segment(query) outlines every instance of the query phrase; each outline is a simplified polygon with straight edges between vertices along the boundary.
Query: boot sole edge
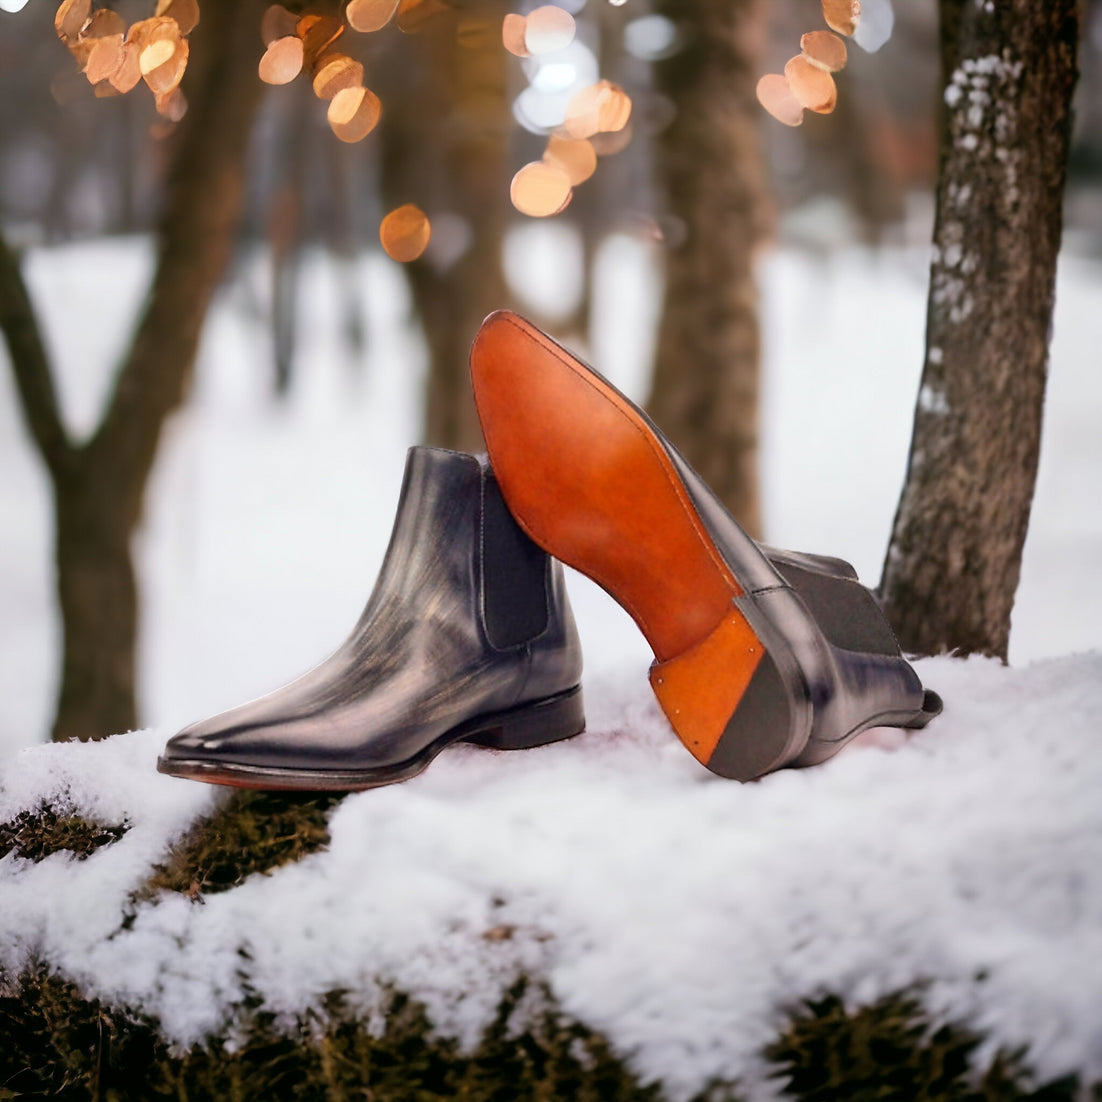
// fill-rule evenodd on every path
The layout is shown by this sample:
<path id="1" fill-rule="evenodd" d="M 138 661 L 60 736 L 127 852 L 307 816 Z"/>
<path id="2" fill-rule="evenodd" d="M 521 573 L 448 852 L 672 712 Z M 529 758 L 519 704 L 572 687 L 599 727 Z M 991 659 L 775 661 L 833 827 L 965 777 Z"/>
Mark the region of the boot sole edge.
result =
<path id="1" fill-rule="evenodd" d="M 584 706 L 581 685 L 561 693 L 499 712 L 475 717 L 442 734 L 413 758 L 391 766 L 353 770 L 303 769 L 159 756 L 156 769 L 162 774 L 219 785 L 270 791 L 360 791 L 402 782 L 423 773 L 440 752 L 455 744 L 465 742 L 488 749 L 501 750 L 531 749 L 576 737 L 585 731 Z"/>

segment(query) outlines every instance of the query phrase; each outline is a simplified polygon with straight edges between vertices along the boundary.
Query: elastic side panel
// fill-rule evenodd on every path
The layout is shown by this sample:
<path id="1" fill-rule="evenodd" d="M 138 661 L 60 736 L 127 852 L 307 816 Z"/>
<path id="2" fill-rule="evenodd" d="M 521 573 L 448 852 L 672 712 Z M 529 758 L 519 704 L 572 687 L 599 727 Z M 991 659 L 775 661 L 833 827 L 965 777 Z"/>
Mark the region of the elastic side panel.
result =
<path id="1" fill-rule="evenodd" d="M 847 650 L 894 656 L 899 655 L 899 646 L 882 612 L 871 593 L 858 582 L 822 573 L 802 569 L 783 562 L 776 562 L 777 567 L 788 583 L 802 598 L 828 641 L 835 646 Z"/>
<path id="2" fill-rule="evenodd" d="M 529 642 L 545 631 L 548 625 L 548 557 L 519 527 L 504 502 L 495 478 L 488 472 L 483 480 L 482 557 L 483 604 L 486 633 L 492 647 L 503 649 Z"/>

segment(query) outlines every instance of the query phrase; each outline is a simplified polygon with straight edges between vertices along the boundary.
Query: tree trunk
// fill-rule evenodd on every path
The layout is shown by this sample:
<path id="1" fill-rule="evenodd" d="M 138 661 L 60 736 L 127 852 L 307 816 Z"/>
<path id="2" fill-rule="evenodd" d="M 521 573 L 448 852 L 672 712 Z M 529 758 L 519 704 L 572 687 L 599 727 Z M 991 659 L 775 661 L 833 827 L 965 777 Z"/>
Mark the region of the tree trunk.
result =
<path id="1" fill-rule="evenodd" d="M 1011 616 L 1036 477 L 1071 119 L 1071 99 L 1077 76 L 1078 13 L 1076 0 L 976 4 L 969 0 L 940 0 L 944 106 L 940 126 L 940 170 L 928 310 L 926 359 L 915 417 L 911 456 L 884 568 L 882 591 L 887 613 L 905 651 L 926 654 L 949 651 L 1006 657 Z"/>
<path id="2" fill-rule="evenodd" d="M 256 0 L 205 0 L 184 88 L 191 105 L 175 136 L 165 202 L 158 228 L 158 261 L 148 301 L 120 370 L 102 423 L 86 445 L 73 446 L 62 425 L 51 375 L 32 308 L 13 256 L 0 248 L 0 321 L 7 337 L 26 422 L 52 478 L 55 500 L 58 589 L 64 633 L 62 683 L 53 733 L 55 739 L 103 737 L 136 726 L 134 675 L 137 601 L 129 541 L 141 515 L 143 495 L 165 421 L 186 395 L 205 313 L 231 250 L 241 207 L 247 140 L 262 87 L 252 63 L 263 5 Z"/>
<path id="3" fill-rule="evenodd" d="M 741 0 L 720 4 L 705 0 L 663 0 L 658 8 L 685 28 L 690 39 L 680 53 L 655 65 L 656 84 L 676 105 L 676 117 L 660 136 L 657 162 L 666 187 L 670 213 L 684 225 L 684 240 L 670 243 L 666 268 L 666 297 L 659 333 L 650 413 L 741 523 L 752 535 L 760 535 L 761 519 L 757 470 L 760 345 L 757 290 L 751 262 L 765 224 L 765 171 L 759 135 L 761 113 L 754 98 L 767 14 L 764 0 Z"/>
<path id="4" fill-rule="evenodd" d="M 446 212 L 461 219 L 468 241 L 458 259 L 424 257 L 406 266 L 412 294 L 430 350 L 424 437 L 427 443 L 462 450 L 481 450 L 482 437 L 471 393 L 467 363 L 469 345 L 485 315 L 509 303 L 502 256 L 508 213 L 508 139 L 510 120 L 506 91 L 509 55 L 500 45 L 500 25 L 508 5 L 496 0 L 478 9 L 484 29 L 457 37 L 454 17 L 442 16 L 404 48 L 395 50 L 387 60 L 396 88 L 391 90 L 383 117 L 382 192 L 390 208 L 412 201 L 432 216 Z"/>
<path id="5" fill-rule="evenodd" d="M 137 638 L 137 590 L 130 545 L 130 530 L 113 487 L 76 470 L 55 487 L 56 553 L 59 603 L 64 627 L 61 686 L 54 738 L 90 740 L 138 726 L 135 698 L 135 654 Z"/>

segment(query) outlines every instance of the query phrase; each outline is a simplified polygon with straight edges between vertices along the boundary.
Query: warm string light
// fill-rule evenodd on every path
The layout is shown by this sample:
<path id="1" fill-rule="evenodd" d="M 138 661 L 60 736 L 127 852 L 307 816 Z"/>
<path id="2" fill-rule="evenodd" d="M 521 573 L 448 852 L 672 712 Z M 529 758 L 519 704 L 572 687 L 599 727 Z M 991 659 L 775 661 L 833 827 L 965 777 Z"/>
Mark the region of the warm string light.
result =
<path id="1" fill-rule="evenodd" d="M 766 74 L 757 84 L 757 98 L 766 111 L 785 125 L 797 126 L 802 123 L 805 109 L 824 114 L 834 111 L 837 100 L 836 85 L 832 74 L 844 68 L 847 61 L 846 43 L 828 30 L 805 33 L 800 42 L 801 52 L 787 62 L 783 74 Z M 848 37 L 856 32 L 860 24 L 861 0 L 821 0 L 824 19 L 831 30 Z"/>
<path id="2" fill-rule="evenodd" d="M 855 34 L 859 26 L 861 14 L 861 0 L 822 0 L 822 9 L 824 18 L 828 26 L 833 30 L 848 37 Z"/>
<path id="3" fill-rule="evenodd" d="M 343 18 L 309 13 L 299 16 L 278 4 L 270 6 L 263 15 L 260 30 L 265 49 L 257 67 L 260 80 L 271 85 L 289 84 L 304 72 L 310 76 L 312 90 L 320 100 L 328 101 L 327 120 L 336 138 L 351 143 L 361 141 L 377 126 L 381 113 L 380 99 L 365 85 L 363 64 L 334 49 L 348 28 L 365 34 L 381 30 L 394 21 L 406 33 L 417 32 L 429 19 L 451 8 L 447 0 L 348 0 Z M 187 106 L 179 89 L 189 56 L 187 36 L 199 21 L 198 0 L 158 0 L 154 16 L 130 25 L 110 7 L 92 11 L 92 0 L 62 0 L 55 17 L 55 28 L 99 96 L 124 94 L 144 80 L 154 94 L 159 113 L 170 122 L 180 121 Z M 422 210 L 407 203 L 386 215 L 380 226 L 380 241 L 388 256 L 406 263 L 422 256 L 431 235 L 430 221 Z"/>
<path id="4" fill-rule="evenodd" d="M 431 234 L 431 226 L 428 218 L 422 210 L 413 204 L 405 204 L 387 214 L 382 221 L 379 232 L 382 245 L 387 254 L 394 260 L 404 263 L 412 261 L 420 257 L 428 245 Z"/>
<path id="5" fill-rule="evenodd" d="M 607 80 L 601 80 L 578 91 L 568 102 L 561 124 L 551 131 L 542 159 L 525 165 L 515 174 L 510 187 L 510 200 L 519 212 L 532 217 L 550 217 L 566 209 L 573 196 L 573 188 L 588 179 L 596 171 L 598 152 L 610 154 L 622 149 L 630 138 L 629 121 L 632 109 L 631 99 L 623 89 Z M 534 10 L 526 16 L 514 13 L 504 16 L 501 37 L 505 49 L 519 58 L 544 56 L 567 48 L 575 40 L 576 24 L 570 13 L 554 5 L 545 5 Z M 607 137 L 613 135 L 619 140 L 602 142 Z"/>
<path id="6" fill-rule="evenodd" d="M 143 80 L 153 94 L 158 112 L 170 122 L 177 122 L 186 111 L 186 102 L 179 88 L 189 57 L 188 35 L 199 21 L 198 0 L 159 0 L 152 17 L 128 25 L 118 13 L 108 7 L 92 11 L 91 0 L 63 0 L 55 13 L 55 30 L 100 98 L 127 93 Z"/>
<path id="7" fill-rule="evenodd" d="M 396 13 L 399 5 L 399 0 L 349 0 L 345 12 L 345 17 L 350 27 L 357 32 L 370 33 L 381 30 L 389 23 Z"/>
<path id="8" fill-rule="evenodd" d="M 335 49 L 348 28 L 360 33 L 376 33 L 395 23 L 405 33 L 415 33 L 432 17 L 450 9 L 442 0 L 348 0 L 343 19 L 311 13 L 298 17 L 280 5 L 272 5 L 265 14 L 261 30 L 267 47 L 258 67 L 261 80 L 271 84 L 287 84 L 305 72 L 318 99 L 328 101 L 327 121 L 333 134 L 344 143 L 357 143 L 371 134 L 381 117 L 382 107 L 379 97 L 365 84 L 363 63 Z M 379 226 L 380 243 L 389 257 L 404 264 L 421 257 L 431 237 L 431 224 L 426 214 L 413 204 L 404 204 L 386 215 Z"/>
<path id="9" fill-rule="evenodd" d="M 363 64 L 336 49 L 347 30 L 373 34 L 393 24 L 406 33 L 414 33 L 438 15 L 453 10 L 452 0 L 348 0 L 341 17 L 311 13 L 299 15 L 276 3 L 264 12 L 260 29 L 265 48 L 257 66 L 260 79 L 270 85 L 286 85 L 305 73 L 317 98 L 327 102 L 327 121 L 334 135 L 343 142 L 360 142 L 377 126 L 382 108 L 378 96 L 365 84 Z M 124 94 L 143 80 L 153 93 L 159 113 L 170 122 L 180 121 L 187 106 L 179 87 L 189 56 L 187 36 L 199 21 L 198 0 L 157 0 L 154 16 L 129 25 L 111 8 L 92 9 L 92 0 L 63 0 L 54 19 L 59 34 L 99 96 Z M 631 99 L 619 86 L 602 79 L 576 92 L 568 101 L 561 124 L 551 131 L 542 159 L 524 166 L 511 182 L 510 198 L 518 211 L 536 218 L 557 214 L 569 205 L 575 188 L 594 175 L 599 157 L 620 151 L 630 140 Z M 576 22 L 568 10 L 548 3 L 525 15 L 508 14 L 502 25 L 502 43 L 517 57 L 543 57 L 571 47 L 576 33 Z M 422 256 L 432 232 L 426 213 L 408 203 L 386 215 L 380 226 L 380 242 L 389 256 L 403 263 Z"/>

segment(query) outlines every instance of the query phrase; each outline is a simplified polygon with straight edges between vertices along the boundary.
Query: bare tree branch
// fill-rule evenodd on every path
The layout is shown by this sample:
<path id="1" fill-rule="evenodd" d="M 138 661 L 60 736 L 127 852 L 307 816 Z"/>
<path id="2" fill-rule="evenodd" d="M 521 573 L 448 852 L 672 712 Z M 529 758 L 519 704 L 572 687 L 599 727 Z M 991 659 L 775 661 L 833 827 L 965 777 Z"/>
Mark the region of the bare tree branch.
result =
<path id="1" fill-rule="evenodd" d="M 88 447 L 88 460 L 127 500 L 132 522 L 136 521 L 147 476 L 167 417 L 184 402 L 207 308 L 230 255 L 241 208 L 248 137 L 263 87 L 253 66 L 241 62 L 251 54 L 263 10 L 262 0 L 222 0 L 205 4 L 184 86 L 190 107 L 179 128 L 158 229 L 158 261 L 151 291 L 101 424 Z"/>
<path id="2" fill-rule="evenodd" d="M 25 421 L 35 444 L 52 474 L 72 455 L 73 449 L 61 421 L 55 387 L 37 318 L 23 278 L 18 257 L 0 231 L 0 330 L 4 335 L 9 352 Z"/>
<path id="3" fill-rule="evenodd" d="M 157 233 L 158 262 L 145 309 L 138 319 L 130 350 L 123 359 L 104 418 L 90 441 L 79 450 L 80 461 L 56 480 L 56 539 L 58 592 L 63 624 L 62 678 L 53 738 L 96 739 L 137 725 L 134 657 L 138 626 L 138 595 L 130 544 L 164 423 L 186 394 L 205 313 L 232 248 L 240 215 L 248 140 L 262 86 L 255 73 L 256 35 L 263 12 L 263 0 L 203 0 L 203 20 L 197 29 L 193 64 L 189 64 L 184 88 L 191 105 L 176 134 L 168 171 L 165 203 Z"/>

